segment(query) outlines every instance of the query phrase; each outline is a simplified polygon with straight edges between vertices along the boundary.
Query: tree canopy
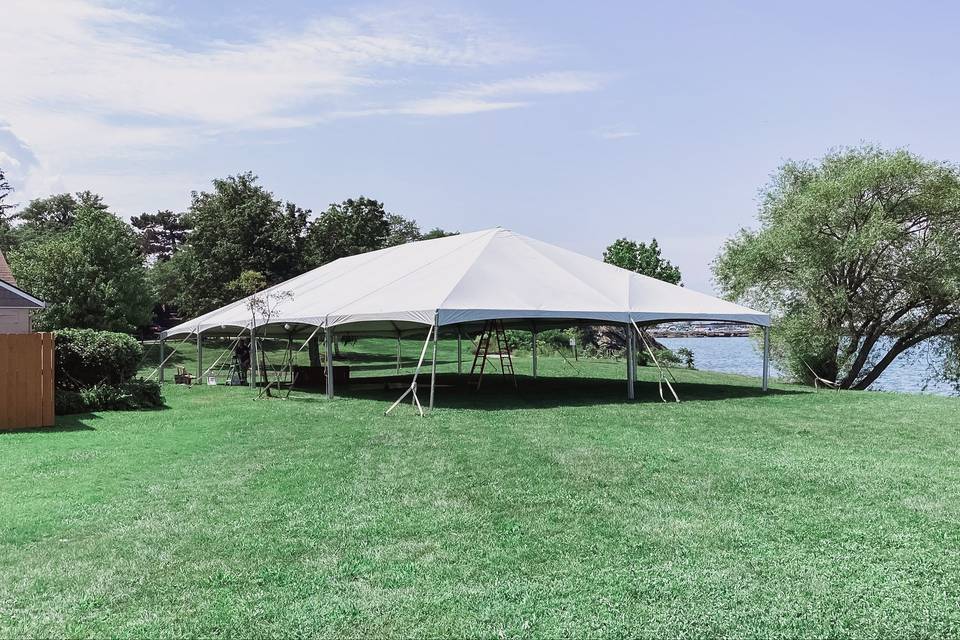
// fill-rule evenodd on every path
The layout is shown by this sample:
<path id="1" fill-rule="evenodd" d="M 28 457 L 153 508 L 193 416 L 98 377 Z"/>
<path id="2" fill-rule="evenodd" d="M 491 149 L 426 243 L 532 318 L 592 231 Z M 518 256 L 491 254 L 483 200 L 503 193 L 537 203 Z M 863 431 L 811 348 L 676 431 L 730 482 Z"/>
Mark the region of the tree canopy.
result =
<path id="1" fill-rule="evenodd" d="M 0 166 L 0 252 L 5 252 L 10 249 L 13 243 L 13 228 L 7 212 L 15 206 L 5 200 L 13 190 L 6 178 L 4 171 Z"/>
<path id="2" fill-rule="evenodd" d="M 141 247 L 144 255 L 160 261 L 168 261 L 184 242 L 190 228 L 184 219 L 184 215 L 170 210 L 159 210 L 154 214 L 146 213 L 130 218 L 131 225 L 140 231 Z"/>
<path id="3" fill-rule="evenodd" d="M 168 269 L 168 273 L 174 272 L 180 283 L 181 290 L 176 301 L 181 312 L 191 315 L 204 312 L 235 299 L 234 292 L 228 284 L 237 280 L 242 272 L 249 270 L 263 274 L 269 284 L 274 284 L 298 274 L 304 270 L 302 255 L 309 211 L 289 202 L 282 202 L 257 183 L 257 176 L 248 172 L 213 181 L 213 191 L 193 193 L 190 208 L 183 221 L 191 230 L 182 249 L 171 256 L 176 269 Z"/>
<path id="4" fill-rule="evenodd" d="M 773 334 L 775 355 L 797 378 L 809 381 L 813 375 L 837 382 L 842 388 L 867 388 L 901 353 L 926 340 L 941 338 L 940 344 L 957 344 L 949 338 L 960 332 L 960 169 L 955 165 L 925 160 L 907 151 L 863 147 L 832 152 L 818 162 L 786 162 L 762 193 L 758 230 L 743 230 L 727 243 L 714 264 L 715 279 L 729 297 L 773 313 L 775 320 Z"/>
<path id="5" fill-rule="evenodd" d="M 604 262 L 644 275 L 670 283 L 680 285 L 682 278 L 679 268 L 662 257 L 659 245 L 655 238 L 648 244 L 622 238 L 617 240 L 605 249 L 603 255 Z"/>
<path id="6" fill-rule="evenodd" d="M 88 207 L 82 206 L 73 212 L 71 226 L 61 233 L 49 235 L 24 245 L 10 254 L 10 262 L 21 287 L 48 302 L 48 308 L 37 313 L 35 324 L 40 329 L 49 330 L 70 327 L 118 331 L 133 331 L 149 322 L 151 305 L 141 256 L 135 235 L 127 224 L 100 206 Z"/>

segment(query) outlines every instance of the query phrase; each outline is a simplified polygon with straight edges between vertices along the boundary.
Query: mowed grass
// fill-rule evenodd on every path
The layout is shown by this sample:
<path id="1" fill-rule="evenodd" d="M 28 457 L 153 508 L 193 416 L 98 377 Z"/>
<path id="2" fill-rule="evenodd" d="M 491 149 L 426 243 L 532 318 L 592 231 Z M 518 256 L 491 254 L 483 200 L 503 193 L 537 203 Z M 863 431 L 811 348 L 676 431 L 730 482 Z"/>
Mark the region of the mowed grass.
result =
<path id="1" fill-rule="evenodd" d="M 386 418 L 382 412 L 400 391 L 347 390 L 332 402 L 315 393 L 296 392 L 287 400 L 255 400 L 249 388 L 165 386 L 169 409 L 64 417 L 54 429 L 0 434 L 3 470 L 0 498 L 0 635 L 129 637 L 310 635 L 358 637 L 747 636 L 956 636 L 960 631 L 960 400 L 884 393 L 815 393 L 784 385 L 763 396 L 755 379 L 678 370 L 680 405 L 660 403 L 652 370 L 642 369 L 637 402 L 625 401 L 624 364 L 542 357 L 540 381 L 521 375 L 519 392 L 493 377 L 479 393 L 460 386 L 440 387 L 437 411 L 420 420 L 407 403 Z M 343 347 L 356 374 L 389 373 L 395 346 L 388 341 L 367 341 Z M 455 370 L 453 343 L 441 343 L 442 372 Z M 403 347 L 408 359 L 420 354 L 413 341 Z M 517 371 L 529 372 L 529 356 L 520 356 Z"/>

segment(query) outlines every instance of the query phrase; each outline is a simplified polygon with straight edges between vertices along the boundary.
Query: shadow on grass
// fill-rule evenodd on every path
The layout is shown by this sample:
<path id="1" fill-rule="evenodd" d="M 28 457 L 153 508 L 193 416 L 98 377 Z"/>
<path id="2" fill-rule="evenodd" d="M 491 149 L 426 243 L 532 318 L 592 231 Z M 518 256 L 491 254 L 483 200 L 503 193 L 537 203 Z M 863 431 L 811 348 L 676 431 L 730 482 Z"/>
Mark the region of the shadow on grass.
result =
<path id="1" fill-rule="evenodd" d="M 61 415 L 56 416 L 56 421 L 54 426 L 46 427 L 37 427 L 0 431 L 0 436 L 8 434 L 41 433 L 58 433 L 80 431 L 95 431 L 94 427 L 86 422 L 101 419 L 96 414 L 88 413 L 83 414 Z"/>
<path id="2" fill-rule="evenodd" d="M 439 408 L 486 410 L 649 403 L 662 403 L 657 383 L 649 381 L 636 382 L 635 400 L 626 400 L 626 381 L 598 378 L 545 377 L 517 376 L 517 388 L 498 374 L 484 378 L 482 387 L 478 391 L 467 375 L 439 374 L 434 405 Z M 674 384 L 681 401 L 718 401 L 805 393 L 799 390 L 770 389 L 764 393 L 758 386 L 689 382 Z M 395 401 L 411 382 L 411 375 L 354 378 L 349 385 L 342 385 L 335 391 L 339 397 L 382 401 L 388 403 Z M 430 376 L 421 374 L 418 386 L 418 395 L 422 403 L 428 403 Z M 298 390 L 293 393 L 323 394 L 321 390 Z M 668 390 L 664 388 L 665 397 L 670 398 Z"/>

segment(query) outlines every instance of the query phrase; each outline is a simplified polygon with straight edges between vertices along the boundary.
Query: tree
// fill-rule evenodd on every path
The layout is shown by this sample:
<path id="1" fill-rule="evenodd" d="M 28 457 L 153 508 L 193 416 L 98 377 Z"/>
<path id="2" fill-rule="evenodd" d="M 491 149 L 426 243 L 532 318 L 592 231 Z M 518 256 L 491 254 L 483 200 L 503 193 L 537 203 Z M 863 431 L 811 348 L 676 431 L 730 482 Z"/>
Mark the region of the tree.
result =
<path id="1" fill-rule="evenodd" d="M 923 341 L 949 345 L 960 330 L 960 168 L 946 163 L 927 161 L 905 150 L 886 151 L 869 146 L 831 152 L 819 162 L 786 162 L 762 193 L 758 231 L 744 230 L 728 242 L 714 264 L 715 279 L 728 296 L 774 313 L 774 354 L 798 379 L 810 381 L 813 375 L 838 383 L 842 388 L 866 389 L 898 356 Z"/>
<path id="2" fill-rule="evenodd" d="M 7 210 L 13 207 L 13 205 L 4 202 L 7 197 L 13 190 L 6 178 L 4 170 L 0 167 L 0 216 L 4 215 Z"/>
<path id="3" fill-rule="evenodd" d="M 13 230 L 12 224 L 7 212 L 15 206 L 4 201 L 13 190 L 12 187 L 6 179 L 4 171 L 0 167 L 0 252 L 8 252 L 14 243 Z"/>
<path id="4" fill-rule="evenodd" d="M 70 228 L 61 233 L 40 238 L 12 252 L 10 258 L 11 266 L 21 286 L 48 303 L 47 308 L 37 313 L 36 324 L 40 329 L 49 330 L 71 327 L 130 332 L 147 323 L 150 317 L 150 298 L 136 236 L 127 224 L 104 209 L 81 207 L 75 213 Z"/>
<path id="5" fill-rule="evenodd" d="M 436 227 L 421 235 L 421 239 L 425 240 L 434 239 L 459 235 L 459 231 L 448 232 L 438 227 Z"/>
<path id="6" fill-rule="evenodd" d="M 422 239 L 420 228 L 414 220 L 410 220 L 396 214 L 387 214 L 386 217 L 389 227 L 388 237 L 385 241 L 384 246 L 395 246 L 412 242 L 417 241 Z"/>
<path id="7" fill-rule="evenodd" d="M 183 243 L 189 231 L 189 226 L 184 220 L 183 214 L 173 212 L 169 210 L 159 210 L 154 214 L 145 213 L 131 218 L 131 225 L 140 231 L 141 248 L 145 256 L 154 257 L 157 261 L 168 261 Z"/>
<path id="8" fill-rule="evenodd" d="M 43 239 L 49 236 L 61 233 L 72 227 L 80 209 L 106 211 L 108 208 L 100 195 L 87 191 L 82 191 L 75 194 L 64 193 L 31 200 L 24 209 L 13 217 L 21 223 L 14 230 L 16 244 L 24 244 Z"/>
<path id="9" fill-rule="evenodd" d="M 361 196 L 356 199 L 349 199 L 339 204 L 331 204 L 310 226 L 307 239 L 307 251 L 312 266 L 319 266 L 340 258 L 383 248 L 387 246 L 393 232 L 397 232 L 399 237 L 408 230 L 394 221 L 393 225 L 381 202 Z"/>
<path id="10" fill-rule="evenodd" d="M 193 315 L 207 311 L 234 299 L 235 291 L 228 285 L 238 279 L 243 271 L 250 270 L 262 273 L 270 286 L 302 272 L 305 268 L 302 259 L 308 211 L 288 202 L 282 202 L 257 183 L 257 176 L 248 172 L 222 179 L 214 180 L 212 192 L 193 193 L 190 208 L 183 222 L 192 228 L 182 249 L 172 255 L 184 284 L 177 301 L 180 312 Z"/>
<path id="11" fill-rule="evenodd" d="M 622 238 L 617 240 L 605 249 L 603 256 L 604 262 L 673 284 L 680 285 L 682 277 L 679 269 L 663 258 L 657 241 L 654 237 L 649 245 Z"/>

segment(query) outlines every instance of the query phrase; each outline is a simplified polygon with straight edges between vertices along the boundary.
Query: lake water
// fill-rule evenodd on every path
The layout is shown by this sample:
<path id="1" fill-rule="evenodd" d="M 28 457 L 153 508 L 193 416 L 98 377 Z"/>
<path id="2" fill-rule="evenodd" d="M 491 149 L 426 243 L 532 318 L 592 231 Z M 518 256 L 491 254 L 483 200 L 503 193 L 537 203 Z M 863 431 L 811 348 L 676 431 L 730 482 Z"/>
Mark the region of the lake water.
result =
<path id="1" fill-rule="evenodd" d="M 664 345 L 672 349 L 683 347 L 690 349 L 694 354 L 696 369 L 732 373 L 758 377 L 762 375 L 762 354 L 755 340 L 745 337 L 699 337 L 695 338 L 658 338 Z M 933 357 L 924 345 L 920 345 L 913 350 L 902 355 L 890 365 L 870 388 L 874 390 L 900 391 L 916 393 L 931 393 L 943 395 L 958 395 L 949 384 L 930 379 L 928 362 Z M 770 378 L 786 377 L 771 363 Z"/>

